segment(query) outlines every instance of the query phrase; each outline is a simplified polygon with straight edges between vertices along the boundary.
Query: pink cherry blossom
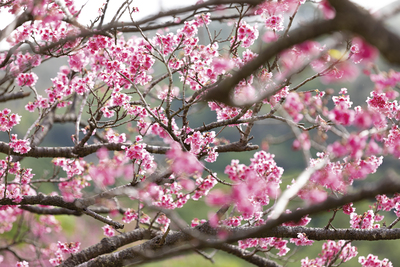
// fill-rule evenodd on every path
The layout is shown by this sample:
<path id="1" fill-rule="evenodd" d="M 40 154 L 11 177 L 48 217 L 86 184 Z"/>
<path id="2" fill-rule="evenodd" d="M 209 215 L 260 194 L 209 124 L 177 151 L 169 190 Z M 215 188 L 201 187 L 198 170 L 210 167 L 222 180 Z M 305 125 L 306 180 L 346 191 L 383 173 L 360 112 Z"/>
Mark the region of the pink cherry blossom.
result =
<path id="1" fill-rule="evenodd" d="M 327 0 L 324 0 L 319 3 L 319 4 L 325 18 L 328 19 L 332 19 L 334 18 L 336 13 L 332 6 L 331 6 Z"/>
<path id="2" fill-rule="evenodd" d="M 30 151 L 31 149 L 29 140 L 25 140 L 17 139 L 17 135 L 16 134 L 12 134 L 11 139 L 10 147 L 13 148 L 14 152 L 21 153 L 19 154 L 24 154 Z"/>
<path id="3" fill-rule="evenodd" d="M 375 60 L 378 54 L 377 50 L 373 47 L 367 43 L 361 38 L 357 37 L 355 37 L 352 42 L 351 52 L 353 53 L 352 58 L 353 60 L 356 64 L 362 62 L 362 61 L 367 62 Z"/>
<path id="4" fill-rule="evenodd" d="M 186 152 L 182 151 L 181 147 L 178 142 L 174 142 L 171 144 L 171 148 L 166 154 L 167 157 L 172 160 L 172 165 L 171 167 L 172 171 L 178 174 L 185 174 L 190 175 L 203 170 L 203 166 L 202 165 L 198 160 L 195 155 L 190 152 Z"/>
<path id="5" fill-rule="evenodd" d="M 10 131 L 15 125 L 19 124 L 21 120 L 21 116 L 15 113 L 11 113 L 11 110 L 7 108 L 6 108 L 1 111 L 0 112 L 0 131 L 7 132 L 5 131 Z"/>
<path id="6" fill-rule="evenodd" d="M 26 261 L 20 261 L 22 262 L 17 262 L 15 266 L 18 267 L 29 267 L 29 263 Z"/>
<path id="7" fill-rule="evenodd" d="M 105 226 L 102 227 L 102 228 L 104 232 L 104 235 L 108 237 L 111 237 L 115 235 L 115 230 L 111 227 L 113 226 L 107 225 Z"/>
<path id="8" fill-rule="evenodd" d="M 275 31 L 281 31 L 284 29 L 283 22 L 283 16 L 279 14 L 280 15 L 273 15 L 267 18 L 265 22 L 267 28 L 271 29 Z"/>
<path id="9" fill-rule="evenodd" d="M 370 253 L 367 257 L 361 256 L 359 257 L 358 262 L 364 267 L 373 267 L 377 266 L 382 267 L 393 267 L 392 263 L 387 259 L 386 258 L 382 260 L 382 261 L 378 259 L 378 257 L 371 254 Z"/>
<path id="10" fill-rule="evenodd" d="M 241 46 L 246 48 L 251 46 L 258 37 L 259 33 L 256 26 L 251 27 L 244 21 L 239 25 L 237 30 L 238 34 L 237 36 L 239 41 L 243 41 L 242 42 Z M 232 38 L 231 43 L 235 40 L 233 39 Z"/>
<path id="11" fill-rule="evenodd" d="M 204 223 L 207 221 L 204 219 L 201 220 L 197 218 L 194 218 L 191 223 L 191 227 L 196 227 L 196 226 Z"/>
<path id="12" fill-rule="evenodd" d="M 306 235 L 302 233 L 298 233 L 298 238 L 292 238 L 291 237 L 290 242 L 295 244 L 297 246 L 309 246 L 313 244 L 314 242 L 313 240 L 309 240 Z"/>
<path id="13" fill-rule="evenodd" d="M 17 80 L 17 84 L 20 86 L 34 86 L 36 83 L 38 79 L 38 76 L 34 73 L 22 73 L 18 75 Z"/>

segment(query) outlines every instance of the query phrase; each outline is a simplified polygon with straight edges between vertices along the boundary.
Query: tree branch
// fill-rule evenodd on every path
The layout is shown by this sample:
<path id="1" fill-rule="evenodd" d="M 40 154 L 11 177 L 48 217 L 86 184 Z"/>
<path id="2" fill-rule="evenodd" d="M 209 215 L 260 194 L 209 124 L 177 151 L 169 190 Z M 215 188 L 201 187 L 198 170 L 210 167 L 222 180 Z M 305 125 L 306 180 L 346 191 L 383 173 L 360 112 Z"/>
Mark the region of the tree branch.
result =
<path id="1" fill-rule="evenodd" d="M 148 230 L 140 228 L 133 231 L 125 233 L 120 235 L 107 238 L 103 238 L 100 243 L 99 243 L 74 254 L 63 262 L 60 266 L 77 266 L 77 265 L 88 261 L 101 255 L 105 254 L 110 253 L 121 247 L 126 245 L 140 240 L 151 239 L 155 237 L 159 233 L 155 230 Z"/>
<path id="2" fill-rule="evenodd" d="M 0 103 L 2 102 L 6 102 L 10 100 L 20 99 L 23 98 L 27 97 L 32 93 L 30 92 L 16 92 L 18 93 L 14 93 L 0 96 Z"/>

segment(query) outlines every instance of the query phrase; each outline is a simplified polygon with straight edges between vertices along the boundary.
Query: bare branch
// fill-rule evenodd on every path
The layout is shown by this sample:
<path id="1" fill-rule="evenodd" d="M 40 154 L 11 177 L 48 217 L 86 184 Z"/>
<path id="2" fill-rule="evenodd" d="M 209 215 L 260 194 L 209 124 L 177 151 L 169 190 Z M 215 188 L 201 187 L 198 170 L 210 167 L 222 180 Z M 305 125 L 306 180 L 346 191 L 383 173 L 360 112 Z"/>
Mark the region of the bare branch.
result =
<path id="1" fill-rule="evenodd" d="M 12 100 L 19 99 L 27 97 L 32 93 L 30 92 L 16 92 L 18 93 L 14 93 L 0 96 L 0 103 L 2 102 L 6 102 Z"/>

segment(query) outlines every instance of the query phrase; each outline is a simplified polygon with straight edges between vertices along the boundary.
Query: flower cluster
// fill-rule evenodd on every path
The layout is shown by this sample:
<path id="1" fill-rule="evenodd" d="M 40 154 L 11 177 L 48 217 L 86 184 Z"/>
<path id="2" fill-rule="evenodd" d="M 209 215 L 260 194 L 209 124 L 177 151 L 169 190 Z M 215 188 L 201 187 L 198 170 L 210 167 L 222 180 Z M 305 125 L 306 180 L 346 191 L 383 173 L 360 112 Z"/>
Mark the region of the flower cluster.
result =
<path id="1" fill-rule="evenodd" d="M 243 214 L 245 219 L 253 217 L 258 210 L 263 206 L 269 204 L 269 197 L 275 198 L 279 193 L 279 186 L 283 172 L 282 168 L 277 166 L 274 160 L 274 155 L 268 153 L 264 151 L 260 151 L 255 153 L 253 158 L 251 158 L 251 164 L 247 166 L 243 164 L 239 164 L 239 160 L 232 160 L 231 165 L 228 165 L 225 169 L 225 173 L 228 174 L 229 178 L 237 184 L 232 189 L 230 199 L 235 202 L 239 211 Z"/>
<path id="2" fill-rule="evenodd" d="M 21 116 L 15 113 L 11 113 L 11 110 L 7 108 L 6 108 L 1 111 L 0 112 L 0 131 L 6 132 L 11 130 L 15 125 L 19 124 L 21 120 Z"/>
<path id="3" fill-rule="evenodd" d="M 89 166 L 89 174 L 92 180 L 98 185 L 103 186 L 107 186 L 115 184 L 116 178 L 123 176 L 127 179 L 132 179 L 134 171 L 132 165 L 128 163 L 128 159 L 124 157 L 122 153 L 115 153 L 113 158 L 109 159 L 109 152 L 104 148 L 97 150 L 97 155 L 99 159 L 99 164 L 96 166 Z"/>
<path id="4" fill-rule="evenodd" d="M 369 229 L 380 228 L 379 224 L 374 224 L 375 220 L 375 215 L 373 211 L 372 210 L 368 210 L 368 211 L 361 215 L 358 215 L 355 213 L 354 212 L 350 214 L 350 223 L 352 228 L 359 229 Z"/>
<path id="5" fill-rule="evenodd" d="M 379 260 L 378 257 L 371 254 L 370 253 L 367 257 L 361 256 L 359 257 L 358 262 L 364 267 L 393 267 L 393 264 L 387 259 Z"/>
<path id="6" fill-rule="evenodd" d="M 295 244 L 297 246 L 309 246 L 313 244 L 314 242 L 313 240 L 309 240 L 305 234 L 303 233 L 298 233 L 298 238 L 292 238 L 291 237 L 290 242 Z"/>
<path id="7" fill-rule="evenodd" d="M 208 104 L 212 111 L 216 110 L 217 116 L 217 121 L 222 121 L 232 119 L 236 117 L 240 114 L 241 114 L 242 110 L 239 108 L 227 106 L 228 105 L 213 102 L 209 102 Z M 250 118 L 252 114 L 252 110 L 247 110 L 245 114 L 241 115 L 241 118 L 244 119 Z M 232 124 L 231 127 L 237 125 Z"/>
<path id="8" fill-rule="evenodd" d="M 146 144 L 145 143 L 141 143 L 142 139 L 140 135 L 135 138 L 135 143 L 129 147 L 125 148 L 125 157 L 131 160 L 139 160 L 141 168 L 140 167 L 139 173 L 142 174 L 149 170 L 155 166 L 154 159 L 154 157 L 144 148 L 146 148 Z"/>
<path id="9" fill-rule="evenodd" d="M 238 34 L 237 35 L 237 39 L 242 42 L 241 45 L 242 47 L 246 48 L 251 46 L 258 37 L 259 33 L 256 25 L 252 27 L 251 27 L 244 21 L 243 20 L 239 26 L 238 26 L 237 30 Z M 232 44 L 235 40 L 233 37 L 231 40 L 231 42 Z"/>
<path id="10" fill-rule="evenodd" d="M 310 259 L 307 257 L 301 260 L 301 267 L 323 266 L 323 265 L 335 262 L 337 258 L 337 255 L 339 255 L 338 258 L 344 262 L 346 262 L 355 257 L 358 253 L 356 248 L 349 243 L 342 240 L 337 241 L 339 242 L 331 241 L 326 242 L 322 246 L 322 251 L 316 259 Z"/>
<path id="11" fill-rule="evenodd" d="M 175 173 L 180 174 L 184 174 L 189 175 L 200 172 L 204 169 L 202 165 L 193 153 L 189 152 L 183 152 L 180 144 L 176 142 L 172 142 L 171 147 L 171 148 L 166 154 L 167 157 L 172 161 L 171 170 Z"/>
<path id="12" fill-rule="evenodd" d="M 273 15 L 267 18 L 265 22 L 267 28 L 268 28 L 275 31 L 281 31 L 284 29 L 283 22 L 284 20 L 282 15 L 280 14 L 278 15 Z"/>
<path id="13" fill-rule="evenodd" d="M 261 238 L 257 239 L 253 238 L 239 241 L 239 247 L 243 249 L 259 246 L 261 249 L 265 250 L 269 250 L 273 248 L 277 249 L 280 251 L 276 254 L 279 256 L 283 256 L 287 254 L 290 250 L 286 245 L 287 245 L 288 241 L 280 238 L 271 237 L 269 238 Z"/>
<path id="14" fill-rule="evenodd" d="M 30 151 L 31 149 L 29 140 L 25 140 L 17 139 L 17 134 L 12 134 L 11 136 L 11 140 L 10 147 L 13 148 L 14 152 L 21 153 L 19 154 L 24 154 Z"/>
<path id="15" fill-rule="evenodd" d="M 34 73 L 20 73 L 17 78 L 17 84 L 20 86 L 34 86 L 36 83 L 38 79 L 38 76 Z"/>
<path id="16" fill-rule="evenodd" d="M 129 223 L 138 218 L 138 213 L 131 209 L 127 209 L 125 212 L 123 217 L 122 220 L 125 223 Z"/>
<path id="17" fill-rule="evenodd" d="M 204 179 L 200 177 L 196 179 L 196 189 L 192 197 L 193 200 L 199 200 L 202 196 L 207 195 L 214 186 L 218 183 L 216 179 L 211 175 L 209 175 Z"/>
<path id="18" fill-rule="evenodd" d="M 111 225 L 105 225 L 107 226 L 103 226 L 102 228 L 104 232 L 104 235 L 108 237 L 111 237 L 115 235 L 115 231 Z"/>

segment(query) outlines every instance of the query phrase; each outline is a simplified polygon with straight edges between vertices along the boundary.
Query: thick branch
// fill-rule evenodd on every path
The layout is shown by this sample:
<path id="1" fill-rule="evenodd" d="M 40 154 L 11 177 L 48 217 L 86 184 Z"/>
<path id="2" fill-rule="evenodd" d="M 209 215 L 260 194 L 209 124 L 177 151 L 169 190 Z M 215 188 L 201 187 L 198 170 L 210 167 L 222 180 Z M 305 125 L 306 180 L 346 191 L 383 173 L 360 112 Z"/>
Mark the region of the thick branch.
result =
<path id="1" fill-rule="evenodd" d="M 381 21 L 377 20 L 365 9 L 361 8 L 347 0 L 329 0 L 330 4 L 336 9 L 337 15 L 336 23 L 340 30 L 346 30 L 362 36 L 366 41 L 374 46 L 376 46 L 388 62 L 396 64 L 400 64 L 400 53 L 399 49 L 400 43 L 400 37 L 387 29 Z"/>
<path id="2" fill-rule="evenodd" d="M 367 185 L 360 191 L 353 193 L 349 193 L 339 198 L 330 197 L 323 202 L 315 204 L 305 208 L 297 210 L 290 214 L 283 214 L 276 219 L 267 221 L 265 225 L 261 226 L 256 229 L 244 231 L 236 234 L 228 239 L 228 242 L 235 242 L 235 241 L 247 238 L 258 237 L 267 230 L 280 225 L 285 222 L 292 221 L 299 221 L 303 216 L 319 213 L 331 209 L 343 206 L 348 203 L 354 203 L 363 200 L 373 198 L 377 195 L 384 194 L 391 194 L 400 192 L 400 179 L 397 174 L 392 171 L 388 171 L 388 174 L 383 178 L 381 182 Z"/>
<path id="3" fill-rule="evenodd" d="M 80 211 L 67 209 L 65 208 L 45 208 L 36 206 L 24 205 L 23 205 L 18 208 L 31 212 L 32 213 L 46 215 L 68 215 L 81 216 L 83 213 Z"/>
<path id="4" fill-rule="evenodd" d="M 0 97 L 0 102 L 6 102 L 10 100 L 13 100 L 27 97 L 29 96 L 31 92 L 18 92 L 16 93 L 9 94 L 1 96 Z"/>
<path id="5" fill-rule="evenodd" d="M 47 208 L 35 206 L 25 205 L 23 205 L 18 208 L 28 211 L 32 213 L 46 215 L 67 215 L 80 216 L 84 214 L 83 212 L 75 210 L 71 210 L 64 208 Z M 91 211 L 100 214 L 108 214 L 116 210 L 112 209 L 103 207 L 94 207 L 90 209 Z M 127 209 L 119 208 L 118 212 L 123 215 L 126 210 Z"/>
<path id="6" fill-rule="evenodd" d="M 97 144 L 87 145 L 80 149 L 75 152 L 75 147 L 35 147 L 31 149 L 28 153 L 22 155 L 11 150 L 11 155 L 40 158 L 47 157 L 53 158 L 58 157 L 72 158 L 83 157 L 94 153 L 101 148 L 106 148 L 111 151 L 123 151 L 125 147 L 129 146 L 132 144 L 114 143 L 107 143 L 105 144 Z M 257 150 L 259 146 L 250 144 L 242 144 L 238 142 L 229 144 L 215 147 L 217 152 L 246 151 Z M 167 147 L 155 146 L 147 145 L 146 149 L 149 153 L 160 154 L 164 154 L 171 148 Z M 9 145 L 7 143 L 0 141 L 0 153 L 8 154 L 9 149 Z"/>
<path id="7" fill-rule="evenodd" d="M 205 236 L 217 236 L 217 229 L 212 228 L 205 224 L 194 229 L 185 230 L 185 233 L 179 232 L 171 232 L 165 239 L 166 242 L 161 246 L 157 243 L 157 239 L 153 239 L 135 247 L 129 248 L 106 256 L 102 256 L 81 266 L 123 266 L 127 264 L 136 264 L 158 259 L 163 259 L 188 252 L 194 249 L 201 249 L 209 247 L 215 248 L 222 246 L 226 243 L 230 243 L 247 238 L 274 237 L 296 238 L 298 233 L 305 233 L 310 239 L 321 240 L 339 240 L 337 239 L 367 240 L 396 239 L 400 237 L 400 229 L 373 229 L 369 230 L 347 229 L 338 230 L 324 229 L 319 229 L 300 227 L 281 227 L 278 225 L 288 221 L 296 221 L 308 214 L 313 214 L 317 213 L 341 206 L 350 202 L 355 202 L 374 197 L 379 194 L 388 194 L 400 191 L 400 183 L 398 177 L 394 173 L 390 173 L 381 183 L 370 185 L 355 193 L 351 193 L 340 198 L 335 199 L 331 198 L 325 201 L 300 210 L 295 211 L 290 214 L 284 214 L 275 220 L 270 220 L 263 226 L 243 228 L 223 228 L 232 233 L 230 237 L 224 241 L 208 239 L 197 240 L 197 242 L 187 242 L 193 239 L 193 236 L 199 236 L 199 232 Z M 192 236 L 189 232 L 195 231 Z"/>
<path id="8" fill-rule="evenodd" d="M 21 202 L 15 202 L 13 201 L 15 200 L 6 198 L 7 199 L 0 199 L 0 205 L 34 205 L 38 204 L 42 205 L 55 206 L 68 209 L 71 210 L 78 210 L 74 203 L 65 201 L 62 196 L 47 196 L 41 193 L 37 194 L 39 195 L 33 196 L 23 196 Z"/>
<path id="9" fill-rule="evenodd" d="M 400 229 L 396 228 L 397 229 L 380 228 L 382 229 L 333 229 L 317 228 L 299 227 L 301 226 L 293 227 L 283 226 L 280 226 L 267 230 L 257 237 L 266 237 L 289 238 L 297 238 L 297 233 L 302 233 L 306 234 L 307 238 L 311 240 L 321 241 L 326 240 L 359 240 L 368 241 L 389 240 L 400 239 Z"/>
<path id="10" fill-rule="evenodd" d="M 222 245 L 217 248 L 228 253 L 236 256 L 244 260 L 257 266 L 270 267 L 280 267 L 282 266 L 268 259 L 262 257 L 256 254 L 250 255 L 248 255 L 252 253 L 246 250 L 230 244 L 224 244 Z"/>
<path id="11" fill-rule="evenodd" d="M 132 144 L 112 143 L 105 144 L 97 144 L 87 145 L 80 149 L 74 152 L 75 147 L 37 147 L 33 148 L 27 153 L 22 155 L 25 157 L 33 157 L 37 158 L 50 157 L 50 158 L 59 157 L 71 158 L 82 157 L 95 153 L 99 149 L 104 147 L 111 151 L 123 151 L 123 146 L 129 146 Z M 151 146 L 147 146 L 146 149 L 148 152 L 156 154 L 165 154 L 169 147 Z M 0 141 L 0 153 L 8 154 L 9 146 L 7 143 Z M 16 155 L 20 156 L 21 154 L 17 153 L 12 150 L 10 155 Z"/>
<path id="12" fill-rule="evenodd" d="M 192 238 L 189 234 L 185 234 L 181 232 L 173 232 L 166 237 L 165 242 L 161 247 L 159 243 L 160 235 L 140 245 L 133 247 L 108 255 L 99 257 L 81 266 L 123 266 L 127 264 L 136 264 L 150 261 L 156 259 L 166 258 L 187 252 L 195 248 L 214 248 L 222 250 L 235 255 L 258 266 L 271 266 L 278 267 L 279 265 L 271 261 L 257 255 L 253 255 L 249 256 L 250 252 L 225 243 L 206 243 L 192 242 L 193 246 L 189 245 Z M 280 226 L 267 230 L 256 237 L 263 238 L 269 237 L 288 238 L 297 238 L 298 233 L 304 233 L 311 240 L 366 240 L 370 241 L 387 240 L 391 240 L 400 238 L 400 229 L 390 229 L 386 228 L 378 229 L 334 229 L 316 228 Z M 192 229 L 184 230 L 189 233 L 195 231 L 208 236 L 213 236 L 217 238 L 218 230 L 210 227 L 196 227 L 196 230 Z M 242 231 L 255 229 L 261 227 L 251 227 L 247 228 L 223 228 L 223 230 L 228 231 L 233 235 Z M 62 266 L 71 266 L 72 259 L 69 259 L 68 265 L 66 261 Z M 81 259 L 89 258 L 82 256 Z M 115 239 L 119 238 L 116 235 Z M 83 264 L 83 261 L 78 262 Z"/>
<path id="13" fill-rule="evenodd" d="M 155 237 L 159 233 L 154 230 L 148 230 L 141 228 L 133 231 L 129 232 L 116 236 L 108 238 L 103 238 L 100 243 L 96 244 L 77 253 L 65 260 L 60 266 L 77 266 L 77 265 L 88 261 L 101 255 L 105 254 L 110 253 L 121 247 L 126 245 L 140 240 L 151 239 Z"/>

